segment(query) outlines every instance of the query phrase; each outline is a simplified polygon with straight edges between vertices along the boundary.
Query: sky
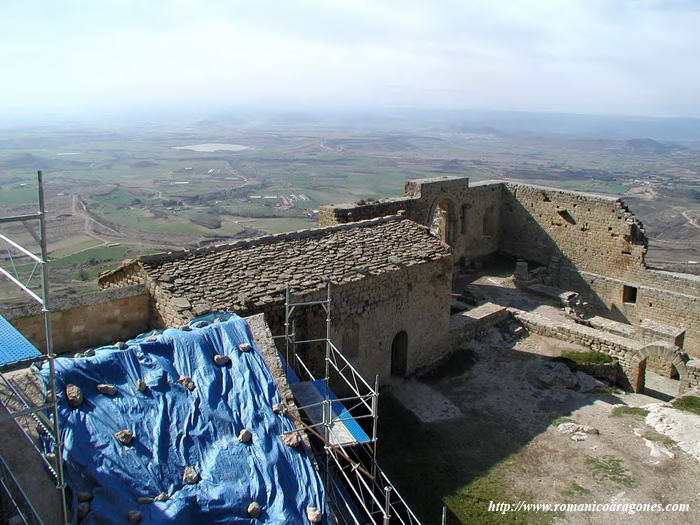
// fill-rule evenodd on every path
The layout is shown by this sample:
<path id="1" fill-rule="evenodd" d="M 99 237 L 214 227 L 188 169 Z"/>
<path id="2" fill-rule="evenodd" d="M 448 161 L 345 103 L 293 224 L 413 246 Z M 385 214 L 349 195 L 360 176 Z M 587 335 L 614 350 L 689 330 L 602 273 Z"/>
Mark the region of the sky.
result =
<path id="1" fill-rule="evenodd" d="M 74 113 L 107 110 L 183 109 L 243 107 L 433 108 L 700 117 L 700 0 L 105 0 L 0 0 L 0 114 L 19 116 L 48 112 Z"/>

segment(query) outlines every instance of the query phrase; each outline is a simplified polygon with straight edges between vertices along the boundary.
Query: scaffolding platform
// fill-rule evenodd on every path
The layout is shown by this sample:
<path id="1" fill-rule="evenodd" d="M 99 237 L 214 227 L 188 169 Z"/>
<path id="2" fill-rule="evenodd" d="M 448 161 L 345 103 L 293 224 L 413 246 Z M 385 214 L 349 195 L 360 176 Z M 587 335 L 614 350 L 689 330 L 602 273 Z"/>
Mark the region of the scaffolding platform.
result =
<path id="1" fill-rule="evenodd" d="M 41 357 L 41 352 L 33 345 L 2 316 L 0 316 L 0 367 L 34 359 Z"/>
<path id="2" fill-rule="evenodd" d="M 295 397 L 304 410 L 307 416 L 314 425 L 323 423 L 323 402 L 327 399 L 331 400 L 331 422 L 328 442 L 333 445 L 346 446 L 372 442 L 370 438 L 330 388 L 321 380 L 293 382 L 290 387 Z"/>

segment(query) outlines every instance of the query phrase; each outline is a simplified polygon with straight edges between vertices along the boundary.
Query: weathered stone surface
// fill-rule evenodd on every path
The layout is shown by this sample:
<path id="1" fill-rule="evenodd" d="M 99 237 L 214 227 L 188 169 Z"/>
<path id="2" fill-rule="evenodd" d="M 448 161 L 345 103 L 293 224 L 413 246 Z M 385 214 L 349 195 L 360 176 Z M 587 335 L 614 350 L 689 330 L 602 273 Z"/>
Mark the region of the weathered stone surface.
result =
<path id="1" fill-rule="evenodd" d="M 593 427 L 578 424 L 574 422 L 566 422 L 558 425 L 557 430 L 561 433 L 570 435 L 571 440 L 576 441 L 582 441 L 591 435 L 599 435 L 599 430 Z"/>
<path id="2" fill-rule="evenodd" d="M 173 300 L 173 304 L 177 309 L 182 310 L 189 309 L 191 306 L 190 302 L 187 299 L 183 297 L 178 297 Z"/>
<path id="3" fill-rule="evenodd" d="M 216 354 L 213 359 L 215 364 L 219 366 L 223 366 L 227 365 L 231 362 L 230 357 L 226 355 Z"/>
<path id="4" fill-rule="evenodd" d="M 90 511 L 90 503 L 88 502 L 80 502 L 78 505 L 77 513 L 78 517 L 78 519 L 83 519 Z"/>
<path id="5" fill-rule="evenodd" d="M 242 352 L 248 352 L 252 350 L 252 348 L 250 344 L 246 343 L 241 343 L 239 346 L 239 350 Z"/>
<path id="6" fill-rule="evenodd" d="M 138 379 L 135 384 L 136 389 L 141 392 L 145 392 L 146 391 L 148 387 L 147 383 L 143 380 L 142 379 Z"/>
<path id="7" fill-rule="evenodd" d="M 65 391 L 69 406 L 75 408 L 81 405 L 84 399 L 83 394 L 80 388 L 72 384 L 66 385 Z"/>
<path id="8" fill-rule="evenodd" d="M 169 496 L 167 493 L 161 492 L 154 498 L 154 501 L 159 502 L 163 502 L 169 500 Z"/>
<path id="9" fill-rule="evenodd" d="M 141 512 L 136 510 L 132 510 L 128 512 L 127 518 L 130 524 L 131 523 L 136 524 L 141 523 L 143 518 Z"/>
<path id="10" fill-rule="evenodd" d="M 239 432 L 238 439 L 241 442 L 246 443 L 251 441 L 253 436 L 250 430 L 246 429 L 243 429 Z"/>
<path id="11" fill-rule="evenodd" d="M 98 384 L 96 388 L 97 388 L 97 391 L 101 394 L 112 396 L 116 395 L 117 391 L 117 389 L 115 385 L 109 384 Z"/>
<path id="12" fill-rule="evenodd" d="M 93 357 L 95 354 L 95 349 L 89 349 L 84 352 L 83 351 L 82 357 Z"/>
<path id="13" fill-rule="evenodd" d="M 250 517 L 253 518 L 258 518 L 260 515 L 262 511 L 262 507 L 256 502 L 251 502 L 247 508 L 247 512 Z"/>
<path id="14" fill-rule="evenodd" d="M 150 504 L 154 502 L 154 498 L 152 497 L 141 497 L 137 498 L 137 500 L 138 503 L 143 505 L 148 504 Z"/>
<path id="15" fill-rule="evenodd" d="M 294 448 L 298 447 L 301 443 L 301 439 L 297 433 L 294 432 L 292 433 L 283 434 L 282 440 L 286 445 Z"/>
<path id="16" fill-rule="evenodd" d="M 183 375 L 181 375 L 179 379 L 176 381 L 189 390 L 192 391 L 195 389 L 195 384 L 191 377 Z"/>
<path id="17" fill-rule="evenodd" d="M 129 445 L 132 441 L 134 437 L 133 431 L 129 429 L 126 429 L 118 431 L 114 434 L 117 440 L 124 445 Z"/>
<path id="18" fill-rule="evenodd" d="M 183 476 L 183 482 L 186 484 L 195 484 L 199 482 L 200 478 L 199 473 L 195 469 L 195 468 L 191 466 L 187 466 L 184 471 Z"/>
<path id="19" fill-rule="evenodd" d="M 285 409 L 285 405 L 281 403 L 277 403 L 272 406 L 272 409 L 275 414 L 282 414 L 286 411 Z"/>
<path id="20" fill-rule="evenodd" d="M 310 523 L 320 523 L 322 520 L 323 516 L 320 510 L 314 507 L 309 506 L 308 508 L 307 506 L 307 517 Z"/>
<path id="21" fill-rule="evenodd" d="M 563 363 L 541 360 L 538 359 L 531 362 L 528 366 L 526 372 L 526 376 L 529 382 L 534 386 L 538 388 L 549 388 L 557 386 L 567 388 L 575 388 L 578 383 L 577 379 L 574 373 Z"/>
<path id="22" fill-rule="evenodd" d="M 118 341 L 115 345 L 118 349 L 123 350 L 129 348 L 129 345 L 126 343 L 122 341 Z"/>

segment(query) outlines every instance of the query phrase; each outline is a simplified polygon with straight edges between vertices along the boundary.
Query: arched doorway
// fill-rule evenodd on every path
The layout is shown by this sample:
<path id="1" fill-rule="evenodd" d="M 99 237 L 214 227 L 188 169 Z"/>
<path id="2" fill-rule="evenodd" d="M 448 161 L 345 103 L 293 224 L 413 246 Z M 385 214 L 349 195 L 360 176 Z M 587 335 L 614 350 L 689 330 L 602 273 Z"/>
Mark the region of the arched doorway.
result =
<path id="1" fill-rule="evenodd" d="M 668 401 L 682 393 L 686 382 L 687 370 L 684 362 L 689 358 L 676 347 L 669 345 L 654 343 L 646 346 L 639 351 L 637 358 L 639 359 L 635 391 L 644 393 L 652 397 Z M 660 374 L 661 369 L 665 369 L 664 373 Z M 650 367 L 651 361 L 655 364 Z"/>
<path id="2" fill-rule="evenodd" d="M 391 347 L 391 368 L 390 372 L 392 376 L 405 377 L 407 372 L 407 362 L 408 340 L 407 332 L 403 331 L 398 332 L 393 339 Z"/>
<path id="3" fill-rule="evenodd" d="M 444 242 L 451 245 L 453 244 L 456 230 L 456 217 L 454 207 L 450 199 L 444 198 L 436 202 L 431 215 L 429 224 L 431 234 L 439 238 Z"/>

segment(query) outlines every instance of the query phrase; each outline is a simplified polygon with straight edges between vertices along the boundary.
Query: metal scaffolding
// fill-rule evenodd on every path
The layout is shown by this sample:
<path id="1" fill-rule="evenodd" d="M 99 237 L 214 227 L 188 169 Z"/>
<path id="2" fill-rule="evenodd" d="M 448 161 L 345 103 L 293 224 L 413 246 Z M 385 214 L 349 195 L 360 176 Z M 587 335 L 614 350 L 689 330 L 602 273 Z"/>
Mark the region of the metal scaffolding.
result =
<path id="1" fill-rule="evenodd" d="M 0 416 L 0 421 L 12 419 L 52 474 L 60 494 L 62 516 L 61 523 L 68 524 L 68 511 L 66 502 L 61 438 L 58 415 L 56 389 L 55 356 L 53 346 L 50 308 L 46 228 L 46 213 L 42 172 L 38 170 L 37 177 L 38 208 L 36 213 L 0 218 L 0 224 L 20 222 L 39 246 L 38 255 L 22 246 L 5 235 L 0 233 L 6 255 L 2 261 L 9 261 L 11 269 L 0 266 L 0 273 L 40 305 L 44 320 L 46 354 L 18 356 L 17 359 L 5 358 L 0 366 L 0 380 L 7 389 L 4 396 L 0 396 L 0 403 L 6 412 Z M 35 404 L 5 375 L 10 369 L 36 362 L 42 365 L 48 360 L 49 372 L 49 386 L 44 403 Z M 0 456 L 0 482 L 21 520 L 26 524 L 44 524 L 26 491 L 21 485 L 5 459 Z M 33 417 L 40 431 L 51 437 L 54 453 L 43 454 L 34 439 L 17 420 L 24 417 Z M 20 273 L 16 259 L 30 259 L 33 265 L 26 280 Z M 32 290 L 33 281 L 37 275 L 41 278 L 38 292 Z M 31 221 L 38 221 L 38 233 L 32 225 Z M 7 330 L 14 330 L 3 318 Z M 8 347 L 6 351 L 12 353 L 13 349 Z M 26 345 L 32 346 L 25 340 Z"/>
<path id="2" fill-rule="evenodd" d="M 331 340 L 331 282 L 326 287 L 325 299 L 293 302 L 288 288 L 286 292 L 284 333 L 285 373 L 300 410 L 305 417 L 304 429 L 310 434 L 312 440 L 322 452 L 319 457 L 329 502 L 338 523 L 345 525 L 387 525 L 394 522 L 409 525 L 420 525 L 419 521 L 377 463 L 379 376 L 375 376 L 374 385 L 370 385 Z M 295 325 L 291 317 L 298 308 L 320 308 L 325 317 L 325 337 L 296 340 Z M 323 361 L 313 364 L 314 355 L 307 355 L 307 364 L 298 345 L 323 345 Z M 343 392 L 338 398 L 333 391 Z"/>

